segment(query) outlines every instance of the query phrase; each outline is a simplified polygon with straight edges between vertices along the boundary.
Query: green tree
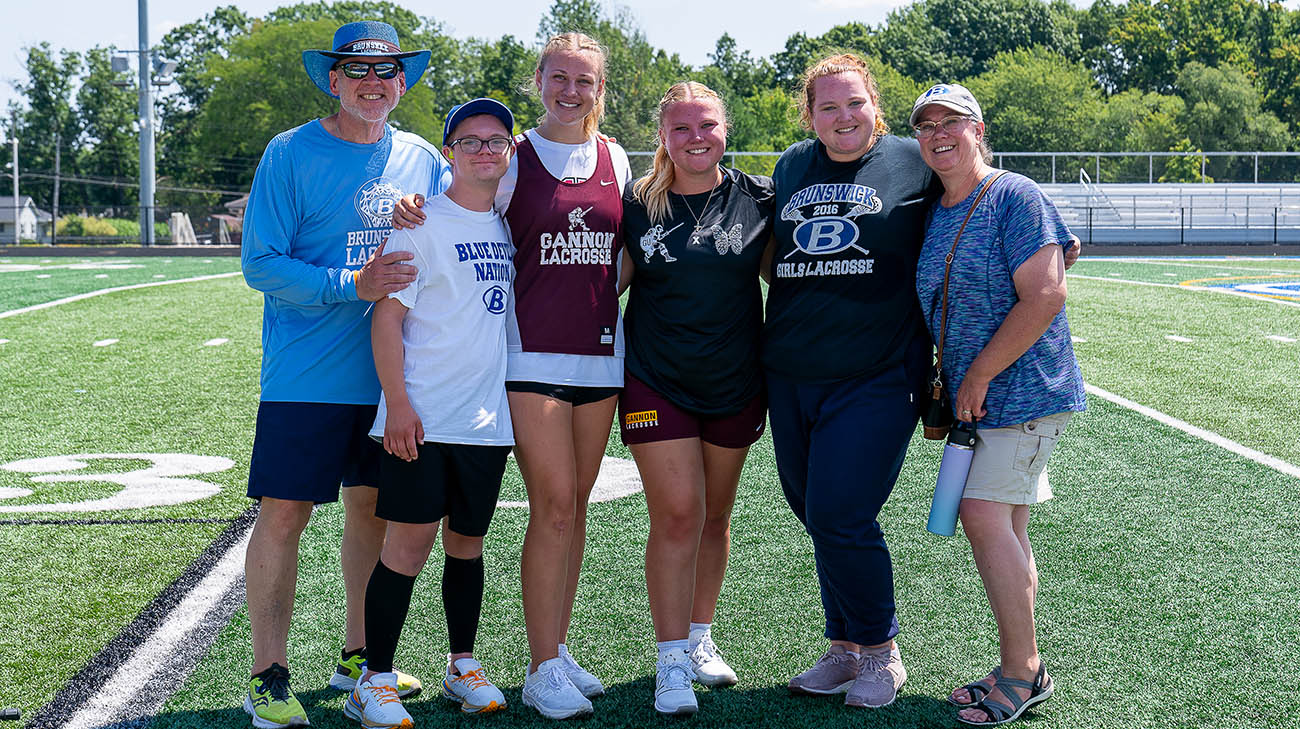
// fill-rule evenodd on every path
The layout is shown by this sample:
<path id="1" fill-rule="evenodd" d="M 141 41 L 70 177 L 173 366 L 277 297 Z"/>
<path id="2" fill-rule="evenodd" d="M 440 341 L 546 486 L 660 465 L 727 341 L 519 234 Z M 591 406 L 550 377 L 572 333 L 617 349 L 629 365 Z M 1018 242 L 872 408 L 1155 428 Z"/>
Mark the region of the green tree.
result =
<path id="1" fill-rule="evenodd" d="M 993 148 L 1014 151 L 1072 151 L 1092 149 L 1097 142 L 1095 125 L 1103 106 L 1101 92 L 1088 70 L 1080 63 L 1071 63 L 1045 47 L 1001 53 L 993 59 L 987 72 L 965 82 L 980 102 L 985 118 L 988 138 Z"/>
<path id="2" fill-rule="evenodd" d="M 1043 45 L 1068 59 L 1077 60 L 1079 56 L 1078 40 L 1058 27 L 1058 19 L 1066 14 L 1060 9 L 1055 10 L 1040 0 L 920 0 L 890 13 L 875 40 L 880 57 L 902 73 L 915 79 L 947 82 L 982 73 L 999 53 Z"/>
<path id="3" fill-rule="evenodd" d="M 1190 62 L 1177 75 L 1176 86 L 1186 103 L 1181 121 L 1189 139 L 1196 148 L 1210 151 L 1227 150 L 1284 150 L 1289 136 L 1285 125 L 1272 113 L 1262 110 L 1262 96 L 1240 69 L 1229 65 L 1209 67 L 1198 62 Z"/>
<path id="4" fill-rule="evenodd" d="M 773 56 L 775 82 L 787 90 L 796 88 L 801 84 L 806 69 L 815 62 L 833 53 L 850 52 L 865 57 L 878 55 L 878 44 L 872 29 L 862 23 L 851 23 L 834 27 L 821 36 L 811 38 L 800 32 L 788 37 L 784 49 Z"/>
<path id="5" fill-rule="evenodd" d="M 1246 70 L 1252 76 L 1259 51 L 1256 37 L 1264 7 L 1254 0 L 1131 0 L 1117 12 L 1109 29 L 1106 52 L 1112 56 L 1102 64 L 1107 87 L 1119 90 L 1134 88 L 1150 91 L 1167 92 L 1173 88 L 1180 70 L 1190 62 L 1198 62 L 1206 66 L 1233 65 Z"/>
<path id="6" fill-rule="evenodd" d="M 212 55 L 207 63 L 211 91 L 201 109 L 197 122 L 199 154 L 221 159 L 257 160 L 271 138 L 283 131 L 337 111 L 338 101 L 321 93 L 304 73 L 301 57 L 302 49 L 327 47 L 338 22 L 335 18 L 305 21 L 257 22 L 249 33 L 232 39 L 225 57 Z M 434 92 L 422 83 L 410 88 L 390 117 L 391 124 L 434 140 L 440 139 L 442 113 L 434 107 Z M 251 181 L 255 163 L 236 165 L 220 171 L 219 182 L 226 186 L 247 186 Z"/>
<path id="7" fill-rule="evenodd" d="M 711 83 L 706 81 L 708 85 L 727 97 L 750 97 L 772 88 L 774 72 L 772 64 L 765 59 L 754 59 L 748 51 L 738 51 L 735 39 L 725 32 L 716 42 L 714 51 L 709 55 L 711 63 L 702 70 L 715 69 L 717 78 L 710 77 Z"/>
<path id="8" fill-rule="evenodd" d="M 1169 151 L 1176 152 L 1196 152 L 1196 155 L 1181 155 L 1168 158 L 1164 173 L 1156 180 L 1161 183 L 1198 183 L 1203 182 L 1210 183 L 1214 182 L 1213 176 L 1202 175 L 1202 170 L 1207 166 L 1208 158 L 1187 139 L 1183 138 L 1176 143 Z"/>
<path id="9" fill-rule="evenodd" d="M 1176 85 L 1186 104 L 1180 121 L 1193 148 L 1208 151 L 1229 151 L 1252 150 L 1275 151 L 1284 150 L 1291 139 L 1287 126 L 1271 113 L 1263 110 L 1261 95 L 1240 69 L 1229 65 L 1210 67 L 1192 61 L 1184 67 L 1177 77 Z M 1212 175 L 1225 179 L 1252 179 L 1253 158 L 1212 157 L 1207 168 Z"/>
<path id="10" fill-rule="evenodd" d="M 575 30 L 589 34 L 608 50 L 606 73 L 606 118 L 601 127 L 602 132 L 616 137 L 623 146 L 631 151 L 652 149 L 656 134 L 658 101 L 670 85 L 688 77 L 689 69 L 676 54 L 670 54 L 651 46 L 629 9 L 617 8 L 612 16 L 605 16 L 594 0 L 557 0 L 539 22 L 538 39 L 542 43 L 556 33 Z"/>
<path id="11" fill-rule="evenodd" d="M 1256 86 L 1263 91 L 1263 107 L 1281 119 L 1289 121 L 1292 139 L 1300 137 L 1300 10 L 1289 11 L 1276 2 L 1270 2 L 1262 19 L 1256 54 L 1259 73 Z"/>
<path id="12" fill-rule="evenodd" d="M 73 102 L 73 90 L 82 65 L 80 54 L 62 49 L 56 54 L 47 42 L 27 49 L 25 68 L 28 79 L 13 86 L 25 103 L 25 109 L 16 110 L 20 170 L 50 176 L 55 168 L 55 141 L 62 149 L 61 168 L 64 174 L 75 173 L 77 146 L 80 130 Z M 22 193 L 33 197 L 39 206 L 47 209 L 52 201 L 53 180 L 32 175 L 23 180 Z M 80 202 L 80 186 L 64 186 L 60 197 L 70 203 Z"/>
<path id="13" fill-rule="evenodd" d="M 123 75 L 112 72 L 110 59 L 114 48 L 95 47 L 85 54 L 85 70 L 76 98 L 82 136 L 81 150 L 77 162 L 77 170 L 84 175 L 120 179 L 136 179 L 138 175 L 138 133 L 135 126 L 138 102 L 134 89 L 114 86 L 113 82 Z M 122 187 L 86 185 L 83 202 L 97 206 L 109 206 L 122 209 L 137 206 L 136 189 Z"/>
<path id="14" fill-rule="evenodd" d="M 495 41 L 471 40 L 463 46 L 463 57 L 468 64 L 472 64 L 473 70 L 461 90 L 464 97 L 468 98 L 484 96 L 494 98 L 506 104 L 512 111 L 521 130 L 528 127 L 542 112 L 540 101 L 535 93 L 533 80 L 537 59 L 537 52 L 509 34 Z"/>
<path id="15" fill-rule="evenodd" d="M 728 131 L 728 149 L 732 151 L 764 151 L 779 152 L 796 142 L 808 137 L 809 133 L 800 127 L 792 97 L 780 88 L 766 88 L 751 96 L 727 100 L 730 123 Z M 770 174 L 776 159 L 736 158 L 737 166 L 748 172 L 759 174 Z"/>
<path id="16" fill-rule="evenodd" d="M 467 80 L 466 68 L 469 64 L 462 63 L 461 44 L 445 33 L 441 24 L 432 18 L 423 17 L 401 6 L 387 0 L 345 0 L 338 2 L 317 1 L 274 9 L 266 17 L 267 22 L 331 21 L 330 32 L 320 37 L 316 45 L 304 46 L 300 49 L 330 47 L 333 30 L 339 25 L 360 20 L 378 20 L 392 25 L 397 31 L 401 47 L 405 50 L 428 49 L 432 52 L 428 68 L 420 83 L 433 92 L 429 105 L 440 120 L 452 105 L 463 101 L 456 89 Z"/>
<path id="17" fill-rule="evenodd" d="M 232 5 L 218 8 L 203 18 L 172 29 L 160 41 L 160 55 L 178 63 L 173 79 L 177 87 L 159 100 L 158 171 L 160 177 L 169 177 L 200 185 L 224 182 L 255 163 L 256 159 L 234 159 L 227 153 L 216 156 L 200 152 L 199 115 L 212 90 L 213 80 L 208 68 L 209 60 L 225 58 L 227 46 L 233 38 L 248 33 L 254 20 L 236 7 Z M 159 192 L 159 200 L 178 198 L 192 201 L 196 196 Z M 212 204 L 216 200 L 198 196 L 203 203 Z"/>

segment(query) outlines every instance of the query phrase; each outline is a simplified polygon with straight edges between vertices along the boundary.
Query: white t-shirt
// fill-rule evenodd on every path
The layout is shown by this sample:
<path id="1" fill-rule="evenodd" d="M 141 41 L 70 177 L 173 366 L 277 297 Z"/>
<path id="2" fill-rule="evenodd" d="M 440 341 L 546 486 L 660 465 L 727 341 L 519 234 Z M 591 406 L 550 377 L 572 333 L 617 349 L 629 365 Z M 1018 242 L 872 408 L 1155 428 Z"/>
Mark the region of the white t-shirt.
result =
<path id="1" fill-rule="evenodd" d="M 427 200 L 427 223 L 412 230 L 394 230 L 384 252 L 411 251 L 418 278 L 403 290 L 388 295 L 408 308 L 402 326 L 404 379 L 407 395 L 423 426 L 425 442 L 483 445 L 513 445 L 513 431 L 504 383 L 506 374 L 506 321 L 513 308 L 514 246 L 505 220 L 494 211 L 478 212 L 463 208 L 443 194 Z M 371 436 L 383 436 L 386 419 L 386 396 L 381 396 Z"/>
<path id="2" fill-rule="evenodd" d="M 507 380 L 589 387 L 622 387 L 625 349 L 623 327 L 617 325 L 614 344 L 614 356 L 584 355 L 522 351 L 518 329 L 511 316 L 512 324 L 509 328 L 510 345 Z M 566 144 L 546 140 L 534 128 L 524 132 L 547 172 L 560 181 L 581 182 L 589 179 L 596 170 L 598 151 L 595 137 L 582 144 Z M 512 157 L 508 171 L 499 184 L 494 203 L 495 208 L 503 217 L 514 195 L 518 177 L 517 158 Z M 628 156 L 621 146 L 612 142 L 607 144 L 619 190 L 624 190 L 632 175 Z M 621 270 L 621 257 L 618 263 Z"/>

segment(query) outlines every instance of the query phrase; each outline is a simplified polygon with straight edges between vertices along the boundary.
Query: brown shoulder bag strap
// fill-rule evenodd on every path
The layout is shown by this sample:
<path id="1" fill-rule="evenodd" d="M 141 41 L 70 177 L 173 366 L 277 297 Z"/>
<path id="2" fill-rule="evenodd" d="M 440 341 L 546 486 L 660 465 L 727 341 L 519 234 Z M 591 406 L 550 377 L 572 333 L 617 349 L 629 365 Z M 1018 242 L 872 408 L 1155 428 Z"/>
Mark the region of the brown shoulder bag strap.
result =
<path id="1" fill-rule="evenodd" d="M 942 293 L 941 312 L 941 325 L 936 355 L 935 380 L 932 384 L 936 389 L 942 386 L 942 368 L 944 344 L 946 337 L 947 306 L 950 272 L 956 248 L 963 232 L 972 215 L 982 198 L 995 181 L 1008 172 L 1003 170 L 993 175 L 982 187 L 967 213 L 955 237 L 952 245 L 945 259 L 945 269 Z"/>

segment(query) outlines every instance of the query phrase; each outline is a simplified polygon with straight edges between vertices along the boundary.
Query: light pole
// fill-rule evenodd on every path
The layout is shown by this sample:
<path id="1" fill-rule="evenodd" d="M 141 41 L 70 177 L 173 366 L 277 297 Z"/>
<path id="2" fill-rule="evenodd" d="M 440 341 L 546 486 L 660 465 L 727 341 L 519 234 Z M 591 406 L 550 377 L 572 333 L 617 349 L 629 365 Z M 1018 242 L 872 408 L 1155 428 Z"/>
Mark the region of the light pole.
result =
<path id="1" fill-rule="evenodd" d="M 152 86 L 165 86 L 170 84 L 176 63 L 155 56 L 149 44 L 148 31 L 148 0 L 138 0 L 138 19 L 139 49 L 133 52 L 138 53 L 139 141 L 139 217 L 142 245 L 146 247 L 153 246 L 155 242 L 155 230 L 154 219 L 156 174 L 155 133 Z M 126 57 L 114 57 L 112 67 L 115 72 L 128 70 Z M 115 81 L 114 85 L 122 87 L 129 86 L 130 81 Z"/>
<path id="2" fill-rule="evenodd" d="M 138 85 L 140 130 L 139 145 L 139 167 L 140 177 L 139 198 L 142 245 L 146 247 L 153 246 L 155 241 L 154 221 L 155 183 L 156 178 L 154 144 L 154 130 L 150 72 L 152 63 L 148 34 L 148 0 L 138 0 L 139 55 L 139 81 Z"/>

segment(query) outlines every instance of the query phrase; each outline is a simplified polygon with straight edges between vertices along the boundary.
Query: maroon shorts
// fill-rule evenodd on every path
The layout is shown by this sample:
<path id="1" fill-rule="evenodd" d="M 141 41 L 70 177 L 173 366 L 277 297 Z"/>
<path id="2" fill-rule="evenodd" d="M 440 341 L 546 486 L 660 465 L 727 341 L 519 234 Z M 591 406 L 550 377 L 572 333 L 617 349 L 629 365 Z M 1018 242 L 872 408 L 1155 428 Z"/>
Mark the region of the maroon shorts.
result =
<path id="1" fill-rule="evenodd" d="M 765 426 L 766 405 L 761 395 L 752 399 L 741 412 L 731 415 L 711 417 L 697 415 L 679 408 L 647 385 L 631 375 L 625 373 L 625 384 L 619 399 L 619 420 L 622 443 L 629 445 L 696 437 L 707 443 L 726 448 L 746 448 L 761 438 Z"/>

